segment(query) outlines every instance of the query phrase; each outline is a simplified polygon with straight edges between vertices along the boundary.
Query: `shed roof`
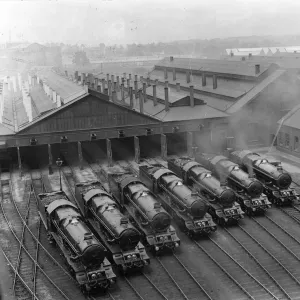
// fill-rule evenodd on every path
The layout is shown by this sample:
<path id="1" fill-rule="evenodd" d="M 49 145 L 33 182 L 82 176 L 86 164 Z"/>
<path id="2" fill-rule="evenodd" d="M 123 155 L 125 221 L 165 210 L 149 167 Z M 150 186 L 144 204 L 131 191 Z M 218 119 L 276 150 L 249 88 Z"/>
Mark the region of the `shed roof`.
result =
<path id="1" fill-rule="evenodd" d="M 207 59 L 185 58 L 174 58 L 173 61 L 170 61 L 170 58 L 165 58 L 156 64 L 155 66 L 162 67 L 170 67 L 181 68 L 189 70 L 189 69 L 207 72 L 222 74 L 233 74 L 235 75 L 252 77 L 254 78 L 259 76 L 263 73 L 270 67 L 270 63 L 264 63 L 260 65 L 260 73 L 258 74 L 255 73 L 255 64 L 247 61 L 234 62 L 221 60 Z"/>
<path id="2" fill-rule="evenodd" d="M 300 104 L 298 105 L 297 105 L 292 109 L 277 122 L 277 124 L 291 127 L 298 129 L 300 129 Z"/>

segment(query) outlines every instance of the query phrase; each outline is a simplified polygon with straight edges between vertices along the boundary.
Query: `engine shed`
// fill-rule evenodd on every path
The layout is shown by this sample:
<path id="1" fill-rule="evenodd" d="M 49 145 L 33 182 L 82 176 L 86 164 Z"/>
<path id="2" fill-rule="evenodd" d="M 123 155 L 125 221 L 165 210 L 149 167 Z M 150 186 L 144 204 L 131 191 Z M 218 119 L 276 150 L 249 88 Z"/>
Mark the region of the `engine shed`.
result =
<path id="1" fill-rule="evenodd" d="M 2 82 L 0 135 L 1 153 L 3 160 L 2 167 L 10 156 L 17 160 L 21 171 L 23 161 L 30 160 L 34 161 L 41 152 L 48 155 L 50 173 L 54 160 L 68 143 L 77 143 L 79 161 L 83 161 L 81 143 L 101 140 L 106 143 L 107 160 L 112 164 L 114 140 L 121 139 L 131 143 L 136 161 L 139 161 L 141 148 L 147 151 L 152 142 L 159 146 L 160 156 L 164 157 L 175 148 L 192 154 L 194 147 L 197 147 L 196 141 L 201 137 L 206 138 L 206 142 L 201 146 L 222 148 L 225 141 L 224 129 L 227 123 L 227 114 L 209 106 L 193 95 L 192 85 L 189 94 L 171 91 L 167 83 L 152 85 L 141 77 L 133 82 L 133 89 L 131 75 L 127 77 L 125 73 L 121 79 L 123 83 L 112 85 L 110 77 L 101 80 L 90 74 L 80 75 L 59 74 L 52 69 L 43 67 L 35 69 L 28 73 L 8 78 Z M 150 89 L 157 89 L 157 95 L 150 97 L 146 92 Z M 127 85 L 123 86 L 126 79 Z"/>

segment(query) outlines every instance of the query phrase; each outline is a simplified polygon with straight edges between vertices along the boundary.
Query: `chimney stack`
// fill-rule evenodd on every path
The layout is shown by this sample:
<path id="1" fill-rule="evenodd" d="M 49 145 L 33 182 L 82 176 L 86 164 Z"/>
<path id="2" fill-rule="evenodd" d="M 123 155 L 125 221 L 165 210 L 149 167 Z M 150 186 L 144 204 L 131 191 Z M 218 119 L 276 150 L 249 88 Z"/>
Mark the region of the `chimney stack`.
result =
<path id="1" fill-rule="evenodd" d="M 179 92 L 180 92 L 180 83 L 178 81 L 176 84 L 176 91 Z"/>
<path id="2" fill-rule="evenodd" d="M 133 88 L 131 87 L 129 87 L 129 91 L 130 101 L 130 108 L 133 108 Z"/>
<path id="3" fill-rule="evenodd" d="M 135 81 L 138 81 L 138 75 L 135 74 Z"/>
<path id="4" fill-rule="evenodd" d="M 143 103 L 144 105 L 143 100 L 143 95 L 142 90 L 139 90 L 139 98 L 140 110 L 140 114 L 141 112 L 143 115 L 144 111 Z"/>
<path id="5" fill-rule="evenodd" d="M 96 85 L 98 86 L 96 87 L 98 92 L 102 93 L 101 92 L 101 86 L 100 85 Z"/>
<path id="6" fill-rule="evenodd" d="M 130 83 L 130 79 L 128 77 L 127 82 L 127 89 L 129 92 Z"/>
<path id="7" fill-rule="evenodd" d="M 109 81 L 109 77 L 110 77 L 108 73 L 106 74 L 106 78 L 107 84 Z"/>
<path id="8" fill-rule="evenodd" d="M 156 87 L 155 83 L 154 85 L 153 83 L 153 102 L 155 107 L 157 104 L 156 88 Z"/>
<path id="9" fill-rule="evenodd" d="M 68 71 L 66 69 L 65 72 L 66 77 L 68 77 Z"/>
<path id="10" fill-rule="evenodd" d="M 217 89 L 217 76 L 215 73 L 213 76 L 213 89 Z"/>
<path id="11" fill-rule="evenodd" d="M 168 85 L 168 81 L 165 81 L 165 87 L 168 88 L 169 86 Z"/>
<path id="12" fill-rule="evenodd" d="M 61 107 L 62 104 L 60 95 L 57 94 L 57 99 L 56 97 L 57 100 L 56 101 L 57 107 Z"/>
<path id="13" fill-rule="evenodd" d="M 108 84 L 109 98 L 112 99 L 112 85 L 111 80 L 108 80 Z"/>
<path id="14" fill-rule="evenodd" d="M 119 78 L 120 80 L 119 76 L 116 76 L 117 80 L 117 91 L 121 90 L 120 89 L 120 83 Z"/>
<path id="15" fill-rule="evenodd" d="M 148 101 L 147 100 L 147 94 L 146 87 L 147 89 L 147 85 L 144 81 L 143 86 L 143 92 L 144 102 Z"/>
<path id="16" fill-rule="evenodd" d="M 132 76 L 133 75 L 129 74 L 129 80 L 132 80 Z"/>
<path id="17" fill-rule="evenodd" d="M 53 89 L 53 103 L 56 103 L 57 101 L 57 96 L 55 91 Z"/>
<path id="18" fill-rule="evenodd" d="M 77 83 L 79 83 L 80 85 L 81 81 L 81 76 L 79 74 L 77 77 Z"/>
<path id="19" fill-rule="evenodd" d="M 186 71 L 186 82 L 189 83 L 190 83 L 190 72 L 188 71 Z"/>
<path id="20" fill-rule="evenodd" d="M 138 97 L 138 83 L 135 79 L 134 83 L 135 97 L 136 100 Z"/>
<path id="21" fill-rule="evenodd" d="M 165 111 L 169 111 L 169 101 L 168 88 L 166 87 L 164 88 L 165 98 Z"/>
<path id="22" fill-rule="evenodd" d="M 140 82 L 143 83 L 143 76 L 140 76 Z"/>
<path id="23" fill-rule="evenodd" d="M 168 71 L 166 67 L 164 70 L 164 79 L 168 79 Z"/>
<path id="24" fill-rule="evenodd" d="M 114 82 L 113 85 L 113 90 L 116 91 L 117 91 L 117 82 Z"/>
<path id="25" fill-rule="evenodd" d="M 250 58 L 248 59 L 252 59 L 252 53 L 249 53 L 248 57 Z"/>
<path id="26" fill-rule="evenodd" d="M 104 88 L 104 94 L 107 95 L 108 95 L 108 88 Z"/>
<path id="27" fill-rule="evenodd" d="M 176 81 L 176 71 L 174 67 L 173 70 L 173 81 Z"/>
<path id="28" fill-rule="evenodd" d="M 202 86 L 206 86 L 206 75 L 203 71 L 202 74 Z"/>
<path id="29" fill-rule="evenodd" d="M 95 84 L 96 88 L 97 88 L 99 80 L 98 78 L 95 78 Z"/>
<path id="30" fill-rule="evenodd" d="M 111 75 L 111 81 L 114 82 L 114 75 Z"/>
<path id="31" fill-rule="evenodd" d="M 190 87 L 190 106 L 193 107 L 194 107 L 194 87 L 192 84 Z"/>
<path id="32" fill-rule="evenodd" d="M 125 94 L 124 89 L 124 85 L 122 82 L 121 87 L 121 98 L 122 102 L 125 102 Z"/>
<path id="33" fill-rule="evenodd" d="M 74 75 L 76 80 L 77 82 L 78 80 L 78 71 L 75 71 Z"/>
<path id="34" fill-rule="evenodd" d="M 126 78 L 126 73 L 123 73 L 123 76 L 125 80 Z"/>
<path id="35" fill-rule="evenodd" d="M 260 72 L 260 64 L 256 64 L 255 67 L 255 74 L 259 74 Z"/>
<path id="36" fill-rule="evenodd" d="M 100 80 L 102 81 L 102 88 L 104 92 L 106 87 L 105 80 L 105 79 Z"/>
<path id="37" fill-rule="evenodd" d="M 112 92 L 112 102 L 116 102 L 117 98 L 117 93 L 114 89 Z"/>
<path id="38" fill-rule="evenodd" d="M 88 85 L 86 84 L 84 84 L 84 89 L 87 94 L 88 92 Z"/>
<path id="39" fill-rule="evenodd" d="M 150 77 L 148 75 L 147 80 L 147 86 L 151 86 Z"/>

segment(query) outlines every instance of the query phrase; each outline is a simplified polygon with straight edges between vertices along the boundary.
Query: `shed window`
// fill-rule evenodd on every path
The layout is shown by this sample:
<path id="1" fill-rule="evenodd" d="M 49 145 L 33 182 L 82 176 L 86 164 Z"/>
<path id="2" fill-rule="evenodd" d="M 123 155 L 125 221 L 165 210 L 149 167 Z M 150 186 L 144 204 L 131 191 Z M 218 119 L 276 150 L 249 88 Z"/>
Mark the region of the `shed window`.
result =
<path id="1" fill-rule="evenodd" d="M 290 145 L 289 133 L 288 135 L 286 132 L 285 137 L 285 147 L 289 147 Z"/>
<path id="2" fill-rule="evenodd" d="M 294 139 L 294 151 L 298 151 L 299 153 L 299 140 L 298 136 L 295 136 Z"/>

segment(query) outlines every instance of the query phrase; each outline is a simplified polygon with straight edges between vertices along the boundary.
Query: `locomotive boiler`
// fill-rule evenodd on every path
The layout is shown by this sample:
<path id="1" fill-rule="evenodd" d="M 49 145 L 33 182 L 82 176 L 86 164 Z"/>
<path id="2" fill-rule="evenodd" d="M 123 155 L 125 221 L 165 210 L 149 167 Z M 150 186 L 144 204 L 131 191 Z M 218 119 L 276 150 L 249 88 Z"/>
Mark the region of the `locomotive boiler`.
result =
<path id="1" fill-rule="evenodd" d="M 123 170 L 123 171 L 108 173 L 108 179 L 110 188 L 113 194 L 119 203 L 125 210 L 141 231 L 150 247 L 157 252 L 168 248 L 173 249 L 180 245 L 180 241 L 173 226 L 171 224 L 171 217 L 165 210 L 152 192 L 130 171 Z"/>
<path id="2" fill-rule="evenodd" d="M 41 218 L 48 233 L 49 240 L 56 243 L 62 252 L 79 285 L 84 292 L 88 292 L 92 289 L 97 288 L 107 289 L 112 284 L 116 282 L 116 277 L 112 270 L 111 264 L 106 257 L 106 249 L 98 240 L 87 226 L 83 220 L 76 205 L 69 200 L 64 192 L 60 191 L 59 192 L 43 193 L 38 195 L 38 207 Z"/>
<path id="3" fill-rule="evenodd" d="M 299 195 L 294 189 L 290 188 L 292 181 L 290 174 L 286 172 L 282 169 L 281 164 L 274 164 L 270 163 L 267 159 L 256 153 L 254 153 L 248 150 L 242 150 L 240 151 L 235 151 L 230 154 L 230 158 L 239 165 L 250 174 L 255 174 L 258 179 L 262 182 L 264 187 L 264 191 L 268 197 L 270 201 L 278 205 L 291 204 L 293 200 L 299 200 Z"/>
<path id="4" fill-rule="evenodd" d="M 201 165 L 199 163 L 188 157 L 176 157 L 178 158 L 168 159 L 168 167 L 183 179 L 185 183 L 197 190 L 200 195 L 204 196 L 208 203 L 209 207 L 208 211 L 213 217 L 219 225 L 225 225 L 237 221 L 243 217 L 243 212 L 240 206 L 236 201 L 236 194 L 232 189 L 221 185 L 219 180 L 213 176 L 211 172 L 206 169 Z"/>
<path id="5" fill-rule="evenodd" d="M 153 193 L 157 195 L 165 209 L 172 214 L 173 218 L 178 222 L 180 226 L 187 234 L 192 236 L 202 234 L 207 234 L 217 229 L 216 225 L 213 221 L 211 216 L 207 212 L 208 206 L 205 200 L 201 198 L 199 194 L 194 192 L 187 186 L 183 184 L 182 180 L 171 171 L 160 164 L 149 164 L 151 165 L 140 166 L 139 169 L 141 178 L 146 185 Z"/>
<path id="6" fill-rule="evenodd" d="M 229 187 L 235 191 L 237 199 L 243 210 L 249 215 L 256 213 L 263 213 L 272 206 L 265 194 L 263 194 L 263 186 L 260 181 L 254 178 L 249 177 L 249 175 L 245 172 L 235 163 L 231 161 L 226 157 L 221 155 L 213 156 L 199 155 L 199 153 L 196 157 L 196 161 L 204 165 L 213 172 L 216 177 L 222 182 L 227 183 Z"/>
<path id="7" fill-rule="evenodd" d="M 76 184 L 75 191 L 76 200 L 81 211 L 85 218 L 109 250 L 114 263 L 125 273 L 130 270 L 140 269 L 149 264 L 150 260 L 147 254 L 144 246 L 141 242 L 141 234 L 133 225 L 125 215 L 121 212 L 118 204 L 111 194 L 107 193 L 102 184 L 98 181 L 92 182 L 84 182 Z"/>

